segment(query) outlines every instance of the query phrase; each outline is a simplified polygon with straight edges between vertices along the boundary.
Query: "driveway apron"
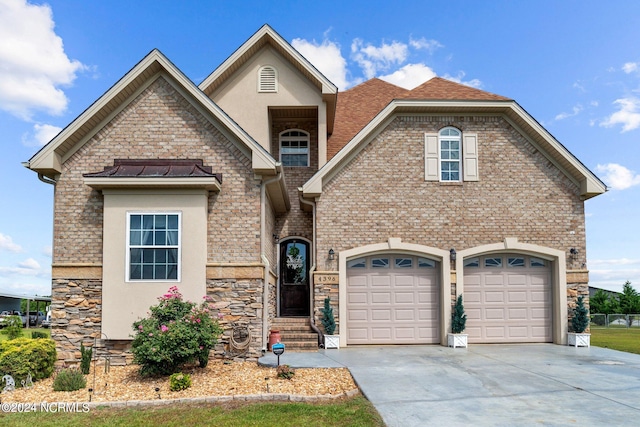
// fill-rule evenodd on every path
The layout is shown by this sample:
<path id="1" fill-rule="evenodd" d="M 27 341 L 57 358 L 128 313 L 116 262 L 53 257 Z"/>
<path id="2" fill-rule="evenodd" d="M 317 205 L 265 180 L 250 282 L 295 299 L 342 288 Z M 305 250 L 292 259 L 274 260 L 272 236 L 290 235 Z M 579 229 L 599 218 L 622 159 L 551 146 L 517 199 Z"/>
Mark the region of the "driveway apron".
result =
<path id="1" fill-rule="evenodd" d="M 354 347 L 310 353 L 289 354 L 280 361 L 294 366 L 323 367 L 344 366 L 348 368 L 362 392 L 374 405 L 388 426 L 561 426 L 565 425 L 614 426 L 640 426 L 640 356 L 596 347 L 578 348 L 548 344 L 521 344 L 517 345 L 473 345 L 466 349 L 435 346 L 380 346 Z"/>

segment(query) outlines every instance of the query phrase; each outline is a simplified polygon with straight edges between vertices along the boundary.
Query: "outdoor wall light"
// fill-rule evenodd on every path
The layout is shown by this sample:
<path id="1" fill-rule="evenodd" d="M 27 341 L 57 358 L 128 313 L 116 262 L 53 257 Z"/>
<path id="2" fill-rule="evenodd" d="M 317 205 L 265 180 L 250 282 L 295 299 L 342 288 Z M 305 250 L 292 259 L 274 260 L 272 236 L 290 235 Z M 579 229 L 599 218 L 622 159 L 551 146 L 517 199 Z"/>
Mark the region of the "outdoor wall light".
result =
<path id="1" fill-rule="evenodd" d="M 570 248 L 570 251 L 569 251 L 572 257 L 576 257 L 578 255 L 579 251 L 575 248 L 571 247 L 573 248 Z"/>
<path id="2" fill-rule="evenodd" d="M 277 234 L 272 234 L 272 235 L 274 242 L 278 242 L 279 239 L 279 235 Z"/>
<path id="3" fill-rule="evenodd" d="M 331 248 L 328 253 L 329 258 L 328 259 L 332 261 L 333 259 L 334 261 L 335 255 L 335 251 Z"/>
<path id="4" fill-rule="evenodd" d="M 451 249 L 450 250 L 450 260 L 452 261 L 456 261 L 457 254 L 454 248 L 453 248 Z"/>

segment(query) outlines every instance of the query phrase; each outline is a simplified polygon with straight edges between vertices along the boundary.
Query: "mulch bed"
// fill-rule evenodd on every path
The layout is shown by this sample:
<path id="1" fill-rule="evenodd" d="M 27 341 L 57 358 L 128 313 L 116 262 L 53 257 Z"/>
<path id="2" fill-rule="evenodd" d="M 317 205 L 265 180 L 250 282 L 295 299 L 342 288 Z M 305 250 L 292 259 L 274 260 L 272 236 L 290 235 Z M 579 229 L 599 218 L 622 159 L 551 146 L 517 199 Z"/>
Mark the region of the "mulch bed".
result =
<path id="1" fill-rule="evenodd" d="M 1 396 L 3 402 L 35 403 L 46 402 L 89 402 L 90 398 L 89 388 L 93 389 L 91 396 L 91 402 L 116 402 L 215 397 L 229 396 L 274 394 L 283 395 L 335 397 L 353 393 L 357 388 L 347 368 L 303 368 L 295 369 L 295 374 L 290 380 L 277 377 L 276 369 L 260 366 L 255 362 L 224 362 L 220 360 L 213 360 L 204 369 L 196 367 L 186 369 L 182 372 L 191 374 L 192 384 L 190 388 L 177 392 L 169 391 L 169 377 L 142 378 L 139 374 L 139 367 L 135 365 L 125 366 L 112 366 L 107 373 L 103 366 L 98 365 L 86 376 L 87 388 L 72 392 L 53 392 L 53 377 L 35 382 L 32 388 L 27 389 L 19 388 L 10 392 L 3 392 Z"/>

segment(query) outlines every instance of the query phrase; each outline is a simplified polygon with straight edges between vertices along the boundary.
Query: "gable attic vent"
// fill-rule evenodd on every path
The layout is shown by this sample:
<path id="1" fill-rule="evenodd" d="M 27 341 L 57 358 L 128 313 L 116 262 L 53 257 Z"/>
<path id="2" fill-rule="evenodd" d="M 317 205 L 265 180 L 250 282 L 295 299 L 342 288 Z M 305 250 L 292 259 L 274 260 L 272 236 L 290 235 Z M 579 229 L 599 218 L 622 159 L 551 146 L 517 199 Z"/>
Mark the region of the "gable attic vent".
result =
<path id="1" fill-rule="evenodd" d="M 259 69 L 258 90 L 260 92 L 277 92 L 277 73 L 276 69 L 272 66 L 264 66 Z"/>

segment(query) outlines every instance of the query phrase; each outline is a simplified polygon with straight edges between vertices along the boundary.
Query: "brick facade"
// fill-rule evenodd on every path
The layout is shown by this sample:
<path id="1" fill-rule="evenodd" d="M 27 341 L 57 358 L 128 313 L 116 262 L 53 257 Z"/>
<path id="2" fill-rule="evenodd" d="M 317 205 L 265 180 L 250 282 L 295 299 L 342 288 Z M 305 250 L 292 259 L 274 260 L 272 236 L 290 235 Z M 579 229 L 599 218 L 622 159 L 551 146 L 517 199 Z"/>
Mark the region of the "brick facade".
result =
<path id="1" fill-rule="evenodd" d="M 131 102 L 66 161 L 55 191 L 54 236 L 53 266 L 75 265 L 77 269 L 82 269 L 82 264 L 102 265 L 103 196 L 83 183 L 83 173 L 99 171 L 112 164 L 115 158 L 158 158 L 179 159 L 184 158 L 201 159 L 216 172 L 223 175 L 222 191 L 210 194 L 208 204 L 208 263 L 225 264 L 261 263 L 260 254 L 260 180 L 254 176 L 249 159 L 219 131 L 206 120 L 163 78 L 159 78 Z M 53 336 L 56 340 L 61 360 L 70 362 L 77 358 L 80 341 L 100 339 L 101 299 L 101 280 L 75 281 L 71 278 L 56 278 L 52 288 Z M 252 324 L 252 332 L 260 342 L 262 326 L 254 321 L 259 312 L 261 317 L 262 300 L 254 295 L 263 285 L 257 283 L 252 284 L 251 312 L 240 315 Z M 117 344 L 111 353 L 122 353 L 123 345 Z M 252 345 L 251 355 L 260 350 L 260 344 Z M 158 288 L 158 296 L 167 290 L 163 283 Z M 230 276 L 229 281 L 234 282 L 235 278 Z M 233 318 L 239 316 L 234 310 Z"/>
<path id="2" fill-rule="evenodd" d="M 412 243 L 448 250 L 452 248 L 459 250 L 503 241 L 506 237 L 516 237 L 521 242 L 558 249 L 567 252 L 567 271 L 583 268 L 586 261 L 584 206 L 578 187 L 508 123 L 502 117 L 480 116 L 423 116 L 398 116 L 323 187 L 323 194 L 317 202 L 317 247 L 320 269 L 337 271 L 338 260 L 330 261 L 322 256 L 332 248 L 335 252 L 386 241 L 390 237 L 401 238 L 403 242 Z M 424 133 L 436 133 L 445 126 L 453 126 L 464 132 L 478 134 L 479 172 L 480 178 L 478 182 L 447 183 L 424 181 Z M 578 257 L 569 257 L 571 247 L 578 249 Z M 568 291 L 569 305 L 573 303 L 576 294 Z M 568 283 L 568 287 L 582 289 L 583 285 Z"/>

